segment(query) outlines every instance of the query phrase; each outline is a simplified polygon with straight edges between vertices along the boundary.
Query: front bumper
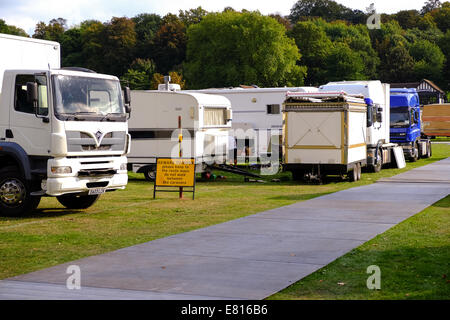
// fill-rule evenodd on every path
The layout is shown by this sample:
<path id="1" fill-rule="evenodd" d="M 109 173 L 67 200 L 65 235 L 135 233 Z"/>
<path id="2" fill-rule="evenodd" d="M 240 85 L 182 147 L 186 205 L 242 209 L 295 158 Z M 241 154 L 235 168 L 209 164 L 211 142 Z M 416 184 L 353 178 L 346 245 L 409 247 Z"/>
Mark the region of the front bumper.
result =
<path id="1" fill-rule="evenodd" d="M 48 179 L 42 183 L 42 188 L 49 196 L 58 196 L 70 193 L 88 193 L 90 189 L 98 188 L 102 188 L 106 191 L 110 191 L 120 189 L 124 189 L 128 181 L 128 176 L 126 168 L 127 161 L 126 157 L 103 157 L 99 158 L 70 158 L 51 159 L 48 163 Z M 68 174 L 51 174 L 51 167 L 72 167 L 72 173 Z"/>

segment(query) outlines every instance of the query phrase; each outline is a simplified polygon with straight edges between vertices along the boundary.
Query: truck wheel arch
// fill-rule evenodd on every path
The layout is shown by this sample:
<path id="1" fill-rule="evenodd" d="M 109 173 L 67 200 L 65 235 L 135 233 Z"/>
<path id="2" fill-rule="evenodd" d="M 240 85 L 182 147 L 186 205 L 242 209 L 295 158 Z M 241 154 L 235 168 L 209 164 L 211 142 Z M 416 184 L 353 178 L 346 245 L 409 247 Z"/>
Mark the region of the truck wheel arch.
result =
<path id="1" fill-rule="evenodd" d="M 20 173 L 22 173 L 26 180 L 31 181 L 32 177 L 31 176 L 31 168 L 30 161 L 26 152 L 21 146 L 16 143 L 8 142 L 0 142 L 0 159 L 5 160 L 0 162 L 1 168 L 10 165 L 15 165 L 18 169 Z"/>

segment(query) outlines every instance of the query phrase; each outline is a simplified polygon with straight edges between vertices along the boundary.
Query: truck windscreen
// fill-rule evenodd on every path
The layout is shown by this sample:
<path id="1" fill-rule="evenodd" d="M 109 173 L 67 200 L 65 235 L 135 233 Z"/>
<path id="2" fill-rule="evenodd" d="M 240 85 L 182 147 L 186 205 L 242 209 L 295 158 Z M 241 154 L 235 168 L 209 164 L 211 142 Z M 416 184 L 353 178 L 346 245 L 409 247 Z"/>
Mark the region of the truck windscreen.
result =
<path id="1" fill-rule="evenodd" d="M 80 77 L 61 75 L 53 76 L 54 87 L 55 115 L 62 120 L 87 120 L 100 121 L 104 120 L 113 121 L 121 121 L 126 119 L 121 93 L 120 82 L 112 80 L 86 77 Z"/>
<path id="2" fill-rule="evenodd" d="M 405 127 L 409 126 L 410 122 L 409 115 L 409 111 L 408 107 L 398 107 L 394 108 L 391 108 L 390 123 L 391 127 Z"/>

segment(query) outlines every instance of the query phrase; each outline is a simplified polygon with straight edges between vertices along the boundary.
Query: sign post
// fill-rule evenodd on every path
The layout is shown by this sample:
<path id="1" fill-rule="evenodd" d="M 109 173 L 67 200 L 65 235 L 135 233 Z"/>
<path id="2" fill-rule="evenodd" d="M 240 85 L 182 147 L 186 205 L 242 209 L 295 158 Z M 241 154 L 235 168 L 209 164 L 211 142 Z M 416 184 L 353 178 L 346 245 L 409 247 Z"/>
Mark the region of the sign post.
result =
<path id="1" fill-rule="evenodd" d="M 156 199 L 156 192 L 177 192 L 182 194 L 182 192 L 193 192 L 193 201 L 195 198 L 195 158 L 179 158 L 175 159 L 171 158 L 157 158 L 157 167 L 154 188 L 153 198 Z M 164 189 L 157 189 L 160 188 L 174 188 L 178 188 L 178 190 Z M 192 190 L 186 190 L 183 188 L 192 188 Z"/>

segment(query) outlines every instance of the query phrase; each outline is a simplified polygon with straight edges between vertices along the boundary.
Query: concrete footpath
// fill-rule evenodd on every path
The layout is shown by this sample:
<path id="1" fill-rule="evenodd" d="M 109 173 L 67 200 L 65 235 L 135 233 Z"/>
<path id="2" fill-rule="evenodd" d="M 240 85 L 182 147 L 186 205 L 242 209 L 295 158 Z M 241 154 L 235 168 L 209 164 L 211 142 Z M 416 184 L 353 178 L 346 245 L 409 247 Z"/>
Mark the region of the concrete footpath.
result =
<path id="1" fill-rule="evenodd" d="M 426 208 L 450 193 L 450 158 L 418 168 L 368 186 L 358 187 L 194 231 L 176 235 L 96 256 L 90 257 L 31 273 L 0 281 L 0 299 L 225 299 L 262 299 L 292 284 L 333 261 L 351 250 Z M 81 271 L 81 290 L 68 290 L 65 285 L 69 275 L 66 271 L 69 265 L 78 265 Z"/>

